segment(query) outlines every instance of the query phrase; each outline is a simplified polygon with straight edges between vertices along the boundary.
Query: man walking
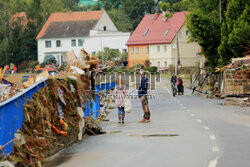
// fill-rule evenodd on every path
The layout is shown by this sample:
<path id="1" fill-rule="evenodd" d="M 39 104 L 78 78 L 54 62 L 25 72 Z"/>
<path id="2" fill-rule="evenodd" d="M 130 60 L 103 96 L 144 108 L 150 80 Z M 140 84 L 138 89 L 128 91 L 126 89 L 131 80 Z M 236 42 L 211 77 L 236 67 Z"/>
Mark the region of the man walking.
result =
<path id="1" fill-rule="evenodd" d="M 142 107 L 144 112 L 143 118 L 140 122 L 139 120 L 140 123 L 145 123 L 150 122 L 150 112 L 148 104 L 147 92 L 148 86 L 148 80 L 146 76 L 145 77 L 145 72 L 142 71 L 140 72 L 141 76 L 141 81 L 138 93 L 138 96 L 141 100 Z"/>

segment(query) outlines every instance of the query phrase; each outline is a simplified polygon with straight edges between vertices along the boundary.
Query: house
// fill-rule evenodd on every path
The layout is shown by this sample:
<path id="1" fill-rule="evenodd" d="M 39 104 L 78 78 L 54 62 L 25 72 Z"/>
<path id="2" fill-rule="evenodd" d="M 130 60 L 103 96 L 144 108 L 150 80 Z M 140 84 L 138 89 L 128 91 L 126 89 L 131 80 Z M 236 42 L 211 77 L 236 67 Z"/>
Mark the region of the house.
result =
<path id="1" fill-rule="evenodd" d="M 128 66 L 131 67 L 136 64 L 144 64 L 150 61 L 150 66 L 156 66 L 159 68 L 166 68 L 170 65 L 175 65 L 179 61 L 182 67 L 191 67 L 195 66 L 199 60 L 196 54 L 197 50 L 201 47 L 196 43 L 188 43 L 188 35 L 187 29 L 185 25 L 185 16 L 188 12 L 175 12 L 171 18 L 163 18 L 164 14 L 161 13 L 146 15 L 144 17 L 129 39 L 126 44 L 128 47 Z M 176 30 L 178 35 L 176 40 Z"/>
<path id="2" fill-rule="evenodd" d="M 118 31 L 116 27 L 108 15 L 105 11 L 92 11 L 88 12 L 55 13 L 51 14 L 36 38 L 38 45 L 38 59 L 39 63 L 43 63 L 45 56 L 54 56 L 59 66 L 63 62 L 67 62 L 67 58 L 66 53 L 73 50 L 77 53 L 83 48 L 90 54 L 95 54 L 99 51 L 102 51 L 104 47 L 108 47 L 114 49 L 119 49 L 121 52 L 126 51 L 126 42 L 131 34 Z"/>

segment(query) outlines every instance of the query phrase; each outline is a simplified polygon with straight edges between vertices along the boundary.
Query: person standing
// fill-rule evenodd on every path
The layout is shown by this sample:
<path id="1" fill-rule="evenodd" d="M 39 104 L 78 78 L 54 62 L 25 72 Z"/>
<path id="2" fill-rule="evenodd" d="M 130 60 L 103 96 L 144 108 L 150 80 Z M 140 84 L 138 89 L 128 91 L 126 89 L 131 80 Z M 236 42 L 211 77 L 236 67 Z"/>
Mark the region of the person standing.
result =
<path id="1" fill-rule="evenodd" d="M 145 123 L 150 122 L 150 115 L 151 117 L 150 110 L 148 104 L 147 92 L 148 88 L 148 79 L 145 75 L 145 72 L 142 71 L 140 72 L 141 76 L 141 81 L 140 86 L 138 92 L 138 97 L 140 98 L 142 106 L 144 113 L 143 118 L 140 122 L 139 120 L 140 123 Z"/>
<path id="2" fill-rule="evenodd" d="M 115 103 L 118 110 L 118 117 L 119 123 L 124 123 L 125 115 L 125 95 L 127 95 L 127 91 L 126 91 L 125 87 L 121 78 L 120 77 L 117 81 L 117 85 L 116 85 L 114 93 L 115 95 Z"/>
<path id="3" fill-rule="evenodd" d="M 184 91 L 183 88 L 183 81 L 181 77 L 178 77 L 177 82 L 178 95 L 180 95 L 182 92 L 182 96 Z"/>
<path id="4" fill-rule="evenodd" d="M 14 74 L 18 73 L 17 72 L 17 67 L 15 65 L 14 70 Z"/>

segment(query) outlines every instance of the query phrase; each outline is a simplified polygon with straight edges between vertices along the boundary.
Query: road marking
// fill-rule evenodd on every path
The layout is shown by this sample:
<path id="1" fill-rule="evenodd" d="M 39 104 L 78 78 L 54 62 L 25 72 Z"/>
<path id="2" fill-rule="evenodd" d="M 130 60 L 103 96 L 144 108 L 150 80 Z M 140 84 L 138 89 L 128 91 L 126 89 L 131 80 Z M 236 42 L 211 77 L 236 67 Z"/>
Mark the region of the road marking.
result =
<path id="1" fill-rule="evenodd" d="M 190 112 L 190 110 L 187 110 L 187 112 Z"/>
<path id="2" fill-rule="evenodd" d="M 215 135 L 210 135 L 210 139 L 212 140 L 216 140 L 216 139 Z"/>
<path id="3" fill-rule="evenodd" d="M 209 128 L 205 126 L 204 127 L 205 130 L 209 130 Z"/>
<path id="4" fill-rule="evenodd" d="M 219 151 L 219 147 L 217 146 L 213 146 L 212 149 L 213 152 L 218 152 Z"/>
<path id="5" fill-rule="evenodd" d="M 191 114 L 192 117 L 196 115 L 195 114 Z"/>
<path id="6" fill-rule="evenodd" d="M 199 119 L 197 119 L 197 122 L 201 123 L 203 122 Z"/>
<path id="7" fill-rule="evenodd" d="M 185 105 L 184 107 L 183 105 L 183 109 L 186 109 Z"/>
<path id="8" fill-rule="evenodd" d="M 179 104 L 182 106 L 183 106 L 183 104 Z"/>
<path id="9" fill-rule="evenodd" d="M 210 161 L 209 165 L 207 166 L 210 167 L 216 167 L 217 163 L 217 158 L 215 159 Z"/>

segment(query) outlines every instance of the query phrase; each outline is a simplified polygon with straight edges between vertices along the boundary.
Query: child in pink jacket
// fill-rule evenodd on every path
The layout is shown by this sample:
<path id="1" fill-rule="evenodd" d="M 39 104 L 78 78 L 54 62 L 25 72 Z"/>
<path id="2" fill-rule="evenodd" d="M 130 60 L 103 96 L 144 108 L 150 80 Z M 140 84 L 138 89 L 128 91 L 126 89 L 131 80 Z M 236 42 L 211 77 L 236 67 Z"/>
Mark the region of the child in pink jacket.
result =
<path id="1" fill-rule="evenodd" d="M 118 115 L 119 123 L 124 123 L 125 115 L 125 109 L 124 111 L 125 105 L 125 95 L 127 95 L 127 92 L 124 85 L 123 86 L 123 81 L 120 79 L 118 79 L 117 83 L 117 87 L 116 85 L 114 93 L 115 95 L 115 103 L 118 110 Z"/>

